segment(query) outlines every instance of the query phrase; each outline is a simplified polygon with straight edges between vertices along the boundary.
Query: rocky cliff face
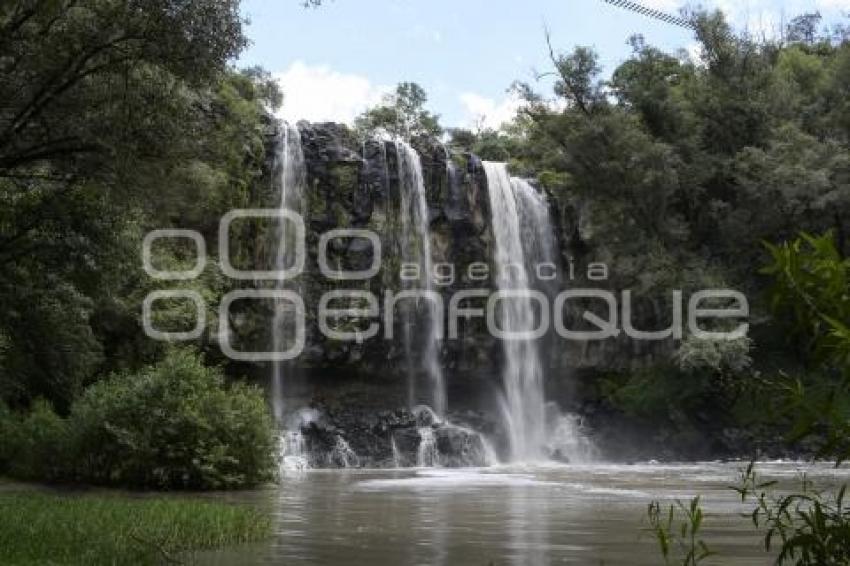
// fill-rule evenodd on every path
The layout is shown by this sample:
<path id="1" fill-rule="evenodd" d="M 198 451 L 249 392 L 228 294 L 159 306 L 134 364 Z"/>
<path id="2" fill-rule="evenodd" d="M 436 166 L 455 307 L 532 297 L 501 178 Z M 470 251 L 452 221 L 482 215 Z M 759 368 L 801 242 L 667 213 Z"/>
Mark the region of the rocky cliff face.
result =
<path id="1" fill-rule="evenodd" d="M 308 173 L 307 206 L 307 267 L 304 282 L 306 305 L 317 305 L 322 294 L 335 289 L 365 289 L 382 298 L 384 290 L 400 290 L 398 224 L 400 220 L 400 185 L 398 159 L 394 143 L 370 140 L 361 146 L 344 126 L 333 124 L 301 124 L 302 145 Z M 433 262 L 445 277 L 453 269 L 454 281 L 436 286 L 446 299 L 460 289 L 492 287 L 492 280 L 471 281 L 466 267 L 475 262 L 490 264 L 492 239 L 485 177 L 478 159 L 472 155 L 450 155 L 443 146 L 428 140 L 417 140 L 414 144 L 421 157 L 430 221 Z M 323 276 L 318 269 L 317 248 L 321 234 L 331 230 L 348 228 L 368 229 L 380 237 L 383 252 L 379 273 L 367 281 L 336 281 Z M 301 362 L 313 368 L 346 367 L 369 373 L 403 368 L 406 361 L 400 340 L 384 340 L 379 336 L 359 344 L 329 340 L 318 331 L 317 321 L 311 318 L 308 333 L 309 348 Z M 459 340 L 445 341 L 439 357 L 448 371 L 493 373 L 498 363 L 499 349 L 479 319 L 461 325 Z M 362 238 L 332 240 L 328 253 L 328 264 L 349 270 L 366 269 L 372 262 L 372 247 Z M 396 320 L 395 336 L 402 335 L 401 320 Z"/>
<path id="2" fill-rule="evenodd" d="M 362 145 L 347 127 L 337 124 L 313 124 L 302 122 L 299 126 L 307 169 L 307 233 L 308 259 L 304 278 L 305 304 L 317 305 L 322 294 L 332 289 L 349 288 L 367 289 L 380 298 L 384 290 L 400 289 L 397 230 L 400 219 L 400 206 L 398 157 L 393 143 L 371 140 Z M 486 176 L 477 155 L 452 153 L 435 140 L 417 139 L 411 143 L 420 154 L 430 217 L 432 261 L 444 277 L 453 268 L 454 282 L 436 285 L 446 301 L 460 289 L 493 288 L 493 237 Z M 321 233 L 340 228 L 365 228 L 380 235 L 383 253 L 380 273 L 367 282 L 339 282 L 320 275 L 317 262 L 317 247 Z M 360 344 L 335 342 L 320 335 L 314 318 L 310 320 L 308 335 L 309 350 L 300 362 L 310 367 L 347 367 L 367 372 L 384 371 L 401 363 L 400 340 L 388 341 L 376 338 Z M 582 367 L 610 367 L 632 363 L 666 350 L 666 346 L 649 348 L 616 340 L 591 345 L 560 341 L 546 343 L 545 362 L 555 370 Z M 440 358 L 448 373 L 497 374 L 502 352 L 500 346 L 487 332 L 483 321 L 476 318 L 460 325 L 458 340 L 444 340 Z M 583 264 L 569 268 L 569 262 L 580 258 L 583 250 L 582 227 L 589 220 L 581 217 L 581 207 L 548 194 L 561 251 L 562 272 L 574 274 L 563 281 L 565 288 L 587 285 Z M 334 240 L 329 250 L 329 264 L 347 269 L 363 269 L 371 265 L 371 247 L 363 239 Z M 470 280 L 470 264 L 488 264 L 490 277 L 485 280 Z M 651 326 L 650 315 L 643 320 Z"/>
<path id="3" fill-rule="evenodd" d="M 409 408 L 427 400 L 408 396 L 411 378 L 416 392 L 428 389 L 422 366 L 423 337 L 413 334 L 411 351 L 406 351 L 403 339 L 384 340 L 384 319 L 380 318 L 380 335 L 361 342 L 344 342 L 327 338 L 319 330 L 316 311 L 322 295 L 332 290 L 367 290 L 380 300 L 385 292 L 401 290 L 399 225 L 402 221 L 399 157 L 395 143 L 372 140 L 362 143 L 345 125 L 298 123 L 306 168 L 305 211 L 307 258 L 300 285 L 307 311 L 307 348 L 287 371 L 286 402 L 290 409 L 312 406 L 322 417 L 294 425 L 300 430 L 314 466 L 359 465 L 414 465 L 431 442 L 443 465 L 481 464 L 487 452 L 471 429 L 485 434 L 498 449 L 503 449 L 496 397 L 501 387 L 502 344 L 488 333 L 481 317 L 460 321 L 458 338 L 442 341 L 438 358 L 446 379 L 450 402 L 446 422 L 427 422 Z M 464 289 L 494 289 L 494 239 L 486 177 L 480 159 L 471 153 L 452 153 L 435 140 L 417 139 L 411 143 L 420 156 L 428 211 L 433 263 L 443 284 L 435 285 L 447 306 L 452 295 Z M 599 373 L 614 368 L 641 366 L 670 354 L 671 342 L 641 343 L 622 337 L 601 342 L 580 343 L 547 336 L 541 344 L 547 399 L 556 401 L 564 409 L 587 416 L 598 437 L 616 453 L 602 452 L 616 459 L 645 457 L 640 439 L 622 433 L 630 428 L 607 413 L 593 384 Z M 547 194 L 559 246 L 563 288 L 592 286 L 617 290 L 616 273 L 607 281 L 587 281 L 585 267 L 599 242 L 581 202 Z M 369 229 L 379 237 L 383 253 L 378 274 L 364 281 L 340 281 L 323 276 L 317 263 L 320 235 L 336 229 Z M 362 270 L 373 264 L 372 247 L 360 238 L 337 238 L 328 245 L 327 261 L 333 269 Z M 241 252 L 257 264 L 267 262 L 276 242 L 267 232 L 244 232 L 245 247 Z M 243 325 L 245 342 L 263 341 L 271 319 L 269 313 L 253 312 L 253 323 Z M 635 327 L 650 329 L 664 326 L 652 307 L 639 309 Z M 254 196 L 254 206 L 276 209 L 280 197 L 271 182 L 268 191 Z M 489 275 L 482 280 L 470 277 L 471 264 L 487 264 Z M 568 314 L 568 327 L 575 328 L 582 315 L 577 310 Z M 394 336 L 403 336 L 403 318 L 395 317 Z M 276 134 L 269 137 L 270 155 L 278 139 Z M 658 454 L 658 446 L 649 444 L 648 455 Z M 280 164 L 270 163 L 273 178 Z M 638 433 L 638 437 L 652 435 L 652 430 Z M 348 448 L 358 457 L 353 464 Z"/>

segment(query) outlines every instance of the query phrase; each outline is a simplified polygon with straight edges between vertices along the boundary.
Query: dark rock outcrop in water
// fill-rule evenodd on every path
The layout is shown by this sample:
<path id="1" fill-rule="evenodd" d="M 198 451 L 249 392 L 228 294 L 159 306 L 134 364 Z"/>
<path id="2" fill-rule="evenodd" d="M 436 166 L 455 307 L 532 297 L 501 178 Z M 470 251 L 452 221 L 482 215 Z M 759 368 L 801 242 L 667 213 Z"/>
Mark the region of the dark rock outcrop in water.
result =
<path id="1" fill-rule="evenodd" d="M 442 467 L 458 467 L 483 466 L 490 464 L 492 455 L 483 437 L 469 428 L 430 418 L 423 418 L 422 414 L 404 409 L 374 413 L 368 410 L 346 409 L 336 412 L 326 407 L 316 409 L 321 417 L 301 425 L 300 430 L 303 437 L 307 461 L 311 467 L 371 467 L 376 468 L 399 467 L 413 467 L 419 465 L 438 465 Z M 432 461 L 422 462 L 423 442 L 433 441 Z M 340 438 L 350 451 L 347 456 L 342 452 Z"/>

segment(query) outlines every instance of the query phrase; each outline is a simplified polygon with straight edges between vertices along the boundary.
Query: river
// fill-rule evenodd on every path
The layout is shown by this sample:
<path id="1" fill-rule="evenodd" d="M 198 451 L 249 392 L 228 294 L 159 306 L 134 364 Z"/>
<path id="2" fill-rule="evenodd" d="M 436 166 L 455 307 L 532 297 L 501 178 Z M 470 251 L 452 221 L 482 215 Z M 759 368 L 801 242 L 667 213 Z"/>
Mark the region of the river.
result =
<path id="1" fill-rule="evenodd" d="M 748 509 L 728 487 L 736 482 L 742 463 L 706 463 L 675 464 L 510 466 L 481 469 L 319 470 L 287 475 L 279 488 L 227 495 L 235 500 L 269 507 L 274 515 L 275 536 L 267 542 L 198 556 L 200 564 L 372 565 L 438 565 L 661 564 L 662 560 L 646 522 L 646 505 L 655 498 L 667 503 L 701 494 L 706 515 L 703 537 L 717 554 L 707 564 L 768 564 L 772 562 L 760 547 L 761 539 L 748 519 L 740 515 Z M 767 479 L 778 479 L 782 488 L 793 487 L 803 471 L 819 485 L 834 485 L 850 478 L 850 472 L 826 464 L 760 463 L 757 469 Z"/>

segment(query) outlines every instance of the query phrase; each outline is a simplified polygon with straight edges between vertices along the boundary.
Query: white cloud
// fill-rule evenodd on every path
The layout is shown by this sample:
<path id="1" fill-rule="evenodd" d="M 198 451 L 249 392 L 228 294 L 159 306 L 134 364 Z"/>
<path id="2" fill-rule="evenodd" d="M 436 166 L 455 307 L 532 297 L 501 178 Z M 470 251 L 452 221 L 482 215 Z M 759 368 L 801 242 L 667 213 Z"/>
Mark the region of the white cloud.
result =
<path id="1" fill-rule="evenodd" d="M 517 110 L 521 107 L 523 102 L 516 94 L 512 93 L 499 102 L 472 92 L 467 92 L 460 95 L 460 101 L 466 110 L 468 126 L 475 126 L 480 124 L 487 128 L 498 129 L 501 125 L 510 121 L 515 117 Z"/>
<path id="2" fill-rule="evenodd" d="M 359 75 L 338 72 L 325 65 L 311 66 L 299 60 L 292 63 L 287 70 L 276 75 L 284 94 L 284 103 L 279 113 L 281 117 L 289 121 L 304 120 L 317 122 L 328 121 L 351 123 L 355 117 L 367 108 L 380 102 L 384 94 L 391 92 L 391 87 L 375 85 L 367 78 Z"/>
<path id="3" fill-rule="evenodd" d="M 819 9 L 828 10 L 843 10 L 850 9 L 850 0 L 817 0 L 816 3 Z"/>

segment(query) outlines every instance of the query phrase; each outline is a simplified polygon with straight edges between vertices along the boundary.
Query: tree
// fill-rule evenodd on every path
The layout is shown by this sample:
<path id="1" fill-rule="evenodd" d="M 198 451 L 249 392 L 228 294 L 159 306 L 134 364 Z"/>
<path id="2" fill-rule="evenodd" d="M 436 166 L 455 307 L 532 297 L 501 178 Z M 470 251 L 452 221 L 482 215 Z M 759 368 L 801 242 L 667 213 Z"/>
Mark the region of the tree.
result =
<path id="1" fill-rule="evenodd" d="M 401 139 L 409 140 L 418 136 L 425 136 L 438 137 L 442 134 L 442 129 L 439 123 L 439 116 L 431 113 L 424 108 L 428 98 L 423 88 L 414 82 L 402 82 L 396 88 L 394 93 L 385 97 L 382 104 L 366 111 L 355 120 L 355 127 L 363 133 L 383 133 Z"/>
<path id="2" fill-rule="evenodd" d="M 134 368 L 156 360 L 162 350 L 145 342 L 139 326 L 140 302 L 147 284 L 138 261 L 140 240 L 147 229 L 174 226 L 196 229 L 211 238 L 224 211 L 246 205 L 265 163 L 265 136 L 271 121 L 269 110 L 280 104 L 281 94 L 269 75 L 256 68 L 241 73 L 228 69 L 229 62 L 245 44 L 237 0 L 204 0 L 189 3 L 166 0 L 139 3 L 134 0 L 28 0 L 0 5 L 0 230 L 0 330 L 4 346 L 0 362 L 0 396 L 15 406 L 27 405 L 34 397 L 46 397 L 63 414 L 82 387 L 115 368 Z M 224 291 L 207 279 L 200 282 L 206 295 Z"/>
<path id="3" fill-rule="evenodd" d="M 823 18 L 819 12 L 813 12 L 800 15 L 791 20 L 786 29 L 786 39 L 790 42 L 801 42 L 810 45 L 814 44 L 816 40 L 817 28 Z"/>
<path id="4" fill-rule="evenodd" d="M 0 9 L 0 97 L 5 102 L 0 110 L 0 176 L 15 180 L 35 174 L 30 168 L 40 167 L 38 174 L 51 176 L 78 175 L 85 166 L 96 162 L 101 173 L 110 172 L 145 141 L 144 135 L 156 135 L 158 126 L 143 95 L 153 96 L 153 102 L 185 85 L 200 85 L 214 77 L 245 44 L 236 0 L 203 0 L 191 3 L 157 0 L 140 5 L 128 0 L 95 1 L 91 0 L 28 1 L 7 3 Z"/>

